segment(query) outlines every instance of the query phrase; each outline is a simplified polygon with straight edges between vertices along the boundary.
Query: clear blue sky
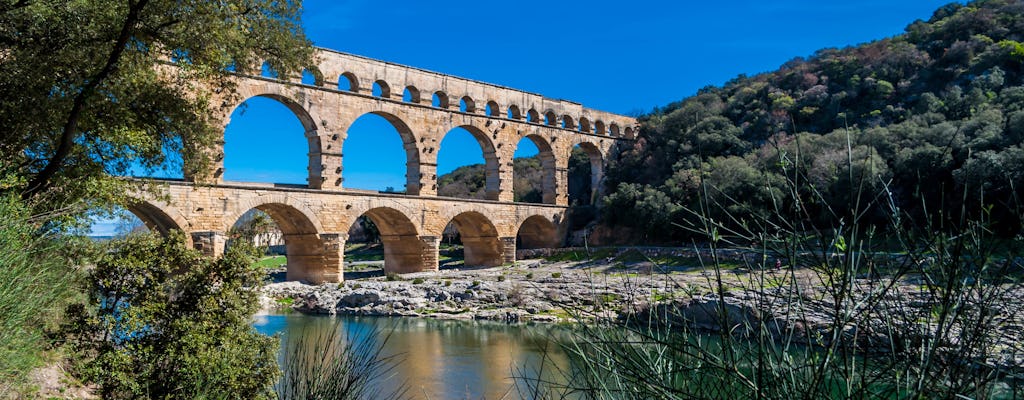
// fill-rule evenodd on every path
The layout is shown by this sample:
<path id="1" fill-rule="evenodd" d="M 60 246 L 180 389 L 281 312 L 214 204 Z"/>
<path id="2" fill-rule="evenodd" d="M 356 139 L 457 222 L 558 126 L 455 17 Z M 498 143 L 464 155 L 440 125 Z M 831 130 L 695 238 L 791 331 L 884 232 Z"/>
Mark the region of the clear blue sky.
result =
<path id="1" fill-rule="evenodd" d="M 719 85 L 735 76 L 770 71 L 794 57 L 806 56 L 823 47 L 843 47 L 899 34 L 913 20 L 929 18 L 934 10 L 950 1 L 930 0 L 808 1 L 804 0 L 672 1 L 524 1 L 513 3 L 457 0 L 437 2 L 429 1 L 305 0 L 303 19 L 307 36 L 319 46 L 576 101 L 588 107 L 619 113 L 644 112 L 691 95 L 702 86 Z M 273 100 L 253 99 L 244 110 L 236 111 L 226 133 L 226 178 L 230 180 L 305 184 L 308 148 L 297 118 Z M 404 188 L 405 158 L 399 137 L 381 117 L 364 116 L 351 128 L 345 145 L 344 186 L 365 189 Z M 444 173 L 462 165 L 484 162 L 479 147 L 466 131 L 448 135 L 439 149 L 439 173 Z M 537 150 L 526 144 L 516 155 L 532 155 Z"/>

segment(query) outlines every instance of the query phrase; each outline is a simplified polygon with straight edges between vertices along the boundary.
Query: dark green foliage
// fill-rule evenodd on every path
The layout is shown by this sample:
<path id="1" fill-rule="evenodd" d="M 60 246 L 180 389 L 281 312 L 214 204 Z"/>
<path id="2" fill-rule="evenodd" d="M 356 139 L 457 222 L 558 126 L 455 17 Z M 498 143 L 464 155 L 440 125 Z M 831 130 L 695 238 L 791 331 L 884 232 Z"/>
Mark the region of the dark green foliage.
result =
<path id="1" fill-rule="evenodd" d="M 792 209 L 793 196 L 780 189 L 784 170 L 811 180 L 807 190 L 821 192 L 820 203 L 806 205 L 813 218 L 842 214 L 856 204 L 866 205 L 864 223 L 877 225 L 886 223 L 878 208 L 891 202 L 916 220 L 941 220 L 962 207 L 965 193 L 986 203 L 970 212 L 969 217 L 991 212 L 997 230 L 1007 235 L 1020 229 L 1022 219 L 1012 211 L 1024 194 L 1021 142 L 1024 137 L 1024 44 L 1024 7 L 1014 1 L 992 0 L 944 7 L 928 21 L 913 22 L 904 35 L 843 49 L 823 49 L 806 59 L 794 59 L 773 72 L 748 77 L 740 76 L 721 87 L 706 87 L 696 95 L 645 115 L 637 142 L 609 163 L 604 221 L 628 227 L 650 239 L 673 241 L 691 237 L 686 227 L 693 225 L 692 216 L 679 209 L 699 210 L 711 204 L 727 204 L 733 228 L 766 211 Z M 956 227 L 960 221 L 947 220 L 943 226 Z M 872 193 L 869 199 L 851 193 Z"/>
<path id="2" fill-rule="evenodd" d="M 126 175 L 141 167 L 149 172 L 159 169 L 197 173 L 207 166 L 213 153 L 198 150 L 213 144 L 222 125 L 211 118 L 211 95 L 234 93 L 228 70 L 259 71 L 263 61 L 282 76 L 294 75 L 312 63 L 313 48 L 300 29 L 300 1 L 231 0 L 219 1 L 138 0 L 128 1 L 84 0 L 80 1 L 38 0 L 0 2 L 0 92 L 0 174 L 14 178 L 0 183 L 0 191 L 23 195 L 38 214 L 61 210 L 82 200 L 98 202 L 100 207 L 126 203 L 127 181 L 114 179 L 110 175 Z M 173 155 L 183 155 L 188 165 Z"/>
<path id="3" fill-rule="evenodd" d="M 474 164 L 457 168 L 451 172 L 440 176 L 438 180 L 438 195 L 451 197 L 475 199 L 486 199 L 486 187 L 485 166 L 481 164 Z M 514 202 L 543 203 L 543 184 L 545 173 L 539 156 L 513 158 L 513 180 Z M 591 204 L 591 174 L 589 157 L 583 150 L 575 147 L 569 162 L 568 184 L 570 205 L 584 205 Z"/>
<path id="4" fill-rule="evenodd" d="M 73 284 L 78 273 L 62 255 L 64 251 L 59 246 L 70 247 L 36 235 L 37 229 L 29 220 L 27 211 L 20 202 L 10 197 L 0 197 L 0 250 L 0 297 L 0 393 L 12 394 L 18 392 L 30 369 L 40 366 L 45 355 L 43 350 L 46 346 L 43 329 L 54 322 L 66 302 L 75 299 Z"/>
<path id="5" fill-rule="evenodd" d="M 68 328 L 70 344 L 80 357 L 79 374 L 88 382 L 96 384 L 98 393 L 105 399 L 154 398 L 227 398 L 250 399 L 269 398 L 278 374 L 276 355 L 278 339 L 258 334 L 250 324 L 258 305 L 256 289 L 261 282 L 262 272 L 250 267 L 258 253 L 244 241 L 237 241 L 221 259 L 211 259 L 186 246 L 180 233 L 167 238 L 151 235 L 136 235 L 111 244 L 111 248 L 101 257 L 89 275 L 89 303 L 71 308 L 69 314 L 71 321 Z"/>

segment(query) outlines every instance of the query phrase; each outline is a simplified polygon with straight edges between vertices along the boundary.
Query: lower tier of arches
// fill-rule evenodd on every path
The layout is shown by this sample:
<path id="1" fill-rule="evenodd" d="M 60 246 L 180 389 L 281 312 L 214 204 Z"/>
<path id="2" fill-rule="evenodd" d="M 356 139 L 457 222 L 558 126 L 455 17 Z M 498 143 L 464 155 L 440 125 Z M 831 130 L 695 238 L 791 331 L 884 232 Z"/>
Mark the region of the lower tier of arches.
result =
<path id="1" fill-rule="evenodd" d="M 164 194 L 157 200 L 146 201 L 146 195 L 130 210 L 158 232 L 165 233 L 174 229 L 186 232 L 192 246 L 211 257 L 222 254 L 237 223 L 254 209 L 265 213 L 280 230 L 287 259 L 286 279 L 314 283 L 340 282 L 344 280 L 345 248 L 351 227 L 362 219 L 371 221 L 383 249 L 384 273 L 406 273 L 438 269 L 442 239 L 455 232 L 462 245 L 465 266 L 489 267 L 514 262 L 517 248 L 558 247 L 565 235 L 565 207 L 547 205 L 354 192 L 331 192 L 254 184 L 207 186 L 175 181 L 147 181 L 152 185 L 159 185 Z"/>

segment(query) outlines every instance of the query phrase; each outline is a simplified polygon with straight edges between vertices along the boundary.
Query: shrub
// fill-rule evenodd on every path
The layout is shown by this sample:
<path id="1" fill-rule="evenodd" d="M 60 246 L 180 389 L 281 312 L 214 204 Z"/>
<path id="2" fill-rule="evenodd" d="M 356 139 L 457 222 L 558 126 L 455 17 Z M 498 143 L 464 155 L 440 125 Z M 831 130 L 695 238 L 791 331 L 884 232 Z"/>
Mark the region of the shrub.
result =
<path id="1" fill-rule="evenodd" d="M 422 278 L 416 278 L 412 280 L 412 284 L 416 284 L 416 285 L 424 283 L 426 281 Z"/>
<path id="2" fill-rule="evenodd" d="M 506 280 L 506 277 L 504 275 L 500 275 L 497 277 L 497 281 L 500 282 L 502 282 Z"/>
<path id="3" fill-rule="evenodd" d="M 256 291 L 262 280 L 261 272 L 250 267 L 258 254 L 252 247 L 239 242 L 230 247 L 222 258 L 211 259 L 186 246 L 182 233 L 174 232 L 166 239 L 153 234 L 133 236 L 121 241 L 112 242 L 109 250 L 100 257 L 88 278 L 89 300 L 86 305 L 73 306 L 68 314 L 74 318 L 68 328 L 70 345 L 80 357 L 79 372 L 86 381 L 97 385 L 97 392 L 104 398 L 268 398 L 277 379 L 277 339 L 257 333 L 250 324 L 258 305 Z"/>
<path id="4" fill-rule="evenodd" d="M 562 273 L 560 272 L 555 272 L 551 274 L 551 277 L 557 279 L 562 277 Z"/>

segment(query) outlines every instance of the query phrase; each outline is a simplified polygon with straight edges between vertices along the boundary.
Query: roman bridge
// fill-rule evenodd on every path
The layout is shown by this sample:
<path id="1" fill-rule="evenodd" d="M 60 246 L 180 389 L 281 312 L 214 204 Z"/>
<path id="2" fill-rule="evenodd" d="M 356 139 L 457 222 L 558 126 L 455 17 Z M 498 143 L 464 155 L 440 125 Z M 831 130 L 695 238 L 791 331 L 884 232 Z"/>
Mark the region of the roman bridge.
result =
<path id="1" fill-rule="evenodd" d="M 214 162 L 209 168 L 179 180 L 146 180 L 159 185 L 165 195 L 147 195 L 131 210 L 151 228 L 160 232 L 183 230 L 193 246 L 213 256 L 224 252 L 227 231 L 250 209 L 265 211 L 282 230 L 288 259 L 287 279 L 318 283 L 343 281 L 343 250 L 349 229 L 361 215 L 370 218 L 380 231 L 385 255 L 385 271 L 400 273 L 437 269 L 440 238 L 450 222 L 458 229 L 464 246 L 466 265 L 492 266 L 514 261 L 517 245 L 527 248 L 559 246 L 565 233 L 568 198 L 567 172 L 570 154 L 577 145 L 590 157 L 592 190 L 600 191 L 605 161 L 623 143 L 630 143 L 638 126 L 635 119 L 582 107 L 576 103 L 481 82 L 327 50 L 319 50 L 317 68 L 301 76 L 282 78 L 234 73 L 235 91 L 213 99 L 211 116 L 224 128 L 235 109 L 246 100 L 258 96 L 274 99 L 288 107 L 302 123 L 308 143 L 308 184 L 298 185 L 229 182 L 224 180 L 223 139 L 210 149 Z M 342 150 L 349 126 L 365 114 L 379 115 L 391 123 L 402 139 L 406 156 L 406 186 L 403 195 L 345 188 Z M 485 160 L 486 201 L 437 196 L 437 155 L 443 137 L 454 128 L 464 128 L 478 141 Z M 526 138 L 537 147 L 543 170 L 543 204 L 513 203 L 513 156 L 520 141 Z"/>

